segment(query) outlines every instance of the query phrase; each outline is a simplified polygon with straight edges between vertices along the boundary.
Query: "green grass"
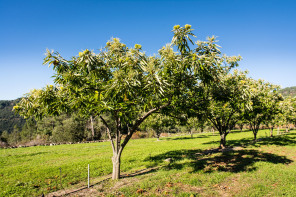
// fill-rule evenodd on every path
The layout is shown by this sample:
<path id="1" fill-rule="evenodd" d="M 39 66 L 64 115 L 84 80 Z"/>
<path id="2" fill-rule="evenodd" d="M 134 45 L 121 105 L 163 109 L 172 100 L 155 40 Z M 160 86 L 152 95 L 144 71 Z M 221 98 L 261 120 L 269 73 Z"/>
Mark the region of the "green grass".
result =
<path id="1" fill-rule="evenodd" d="M 235 196 L 296 196 L 296 131 L 271 138 L 265 138 L 269 131 L 263 130 L 257 135 L 264 139 L 256 143 L 252 142 L 253 137 L 251 132 L 233 132 L 227 136 L 227 144 L 233 146 L 244 146 L 240 150 L 201 156 L 196 154 L 205 150 L 218 147 L 219 143 L 219 135 L 210 133 L 206 134 L 198 134 L 192 139 L 187 136 L 181 137 L 161 138 L 160 142 L 155 139 L 145 139 L 131 140 L 123 151 L 121 171 L 130 173 L 142 169 L 159 166 L 164 166 L 154 171 L 116 181 L 108 181 L 104 182 L 103 190 L 99 185 L 94 187 L 98 194 L 134 196 L 144 195 L 153 196 L 193 196 L 220 196 L 224 195 Z M 87 164 L 90 164 L 92 182 L 96 182 L 98 177 L 102 177 L 112 172 L 112 165 L 111 161 L 112 151 L 109 142 L 97 143 L 34 147 L 11 149 L 0 149 L 0 196 L 36 196 L 49 193 L 64 188 L 76 187 L 87 184 Z M 172 158 L 172 162 L 168 165 L 165 161 L 166 158 Z M 60 167 L 63 175 L 60 177 Z M 61 177 L 62 187 L 59 182 Z"/>

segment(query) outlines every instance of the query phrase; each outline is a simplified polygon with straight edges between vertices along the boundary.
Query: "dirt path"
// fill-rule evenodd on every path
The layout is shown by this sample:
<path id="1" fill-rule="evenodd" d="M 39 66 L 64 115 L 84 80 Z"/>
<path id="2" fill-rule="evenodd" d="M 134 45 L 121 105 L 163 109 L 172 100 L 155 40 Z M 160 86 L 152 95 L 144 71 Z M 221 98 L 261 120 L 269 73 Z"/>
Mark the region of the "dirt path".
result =
<path id="1" fill-rule="evenodd" d="M 96 187 L 94 186 L 98 187 L 108 180 L 110 180 L 112 176 L 111 174 L 103 177 L 100 177 L 100 179 L 94 180 L 91 181 L 93 182 L 97 182 L 89 186 L 91 187 L 89 188 L 86 186 L 82 186 L 78 188 L 72 189 L 61 190 L 47 194 L 46 197 L 50 197 L 69 196 L 98 196 L 98 190 L 93 188 Z M 120 188 L 121 184 L 126 185 L 124 178 L 133 177 L 140 175 L 146 174 L 150 172 L 154 171 L 164 166 L 164 165 L 160 166 L 144 169 L 131 173 L 122 174 L 121 177 L 123 181 L 123 183 L 121 183 L 116 187 Z"/>

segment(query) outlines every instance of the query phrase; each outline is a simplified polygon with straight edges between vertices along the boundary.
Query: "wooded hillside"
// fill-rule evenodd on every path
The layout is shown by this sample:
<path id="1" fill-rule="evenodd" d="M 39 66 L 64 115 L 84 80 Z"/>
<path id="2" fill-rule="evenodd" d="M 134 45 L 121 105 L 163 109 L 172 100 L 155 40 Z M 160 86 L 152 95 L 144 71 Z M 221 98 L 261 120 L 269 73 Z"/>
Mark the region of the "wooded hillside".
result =
<path id="1" fill-rule="evenodd" d="M 10 100 L 12 101 L 6 100 L 0 100 L 0 134 L 4 131 L 8 131 L 10 134 L 13 130 L 14 126 L 16 126 L 20 128 L 22 128 L 25 123 L 25 120 L 19 116 L 20 115 L 14 113 L 12 110 L 13 106 L 20 100 L 18 99 L 14 100 Z"/>
<path id="2" fill-rule="evenodd" d="M 285 97 L 289 96 L 294 97 L 296 96 L 296 86 L 291 86 L 293 87 L 287 87 L 280 90 L 280 93 Z"/>

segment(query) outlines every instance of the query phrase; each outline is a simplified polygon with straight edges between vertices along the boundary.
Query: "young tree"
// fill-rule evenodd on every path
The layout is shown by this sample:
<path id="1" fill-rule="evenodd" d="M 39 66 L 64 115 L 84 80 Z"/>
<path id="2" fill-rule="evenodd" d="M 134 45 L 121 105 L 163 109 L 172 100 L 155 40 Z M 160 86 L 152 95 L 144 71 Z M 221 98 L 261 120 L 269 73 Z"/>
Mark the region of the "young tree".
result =
<path id="1" fill-rule="evenodd" d="M 245 122 L 242 118 L 242 117 L 240 117 L 241 119 L 236 122 L 238 123 L 236 123 L 239 127 L 239 128 L 242 133 L 243 128 L 246 123 Z"/>
<path id="2" fill-rule="evenodd" d="M 269 83 L 259 79 L 260 80 L 249 79 L 248 82 L 250 90 L 250 106 L 247 108 L 245 108 L 244 115 L 244 119 L 249 123 L 254 135 L 254 140 L 257 141 L 257 134 L 260 126 L 263 122 L 272 120 L 275 118 L 276 114 L 280 113 L 280 103 L 283 99 L 281 94 L 278 91 L 280 86 L 273 85 Z"/>
<path id="3" fill-rule="evenodd" d="M 196 118 L 189 118 L 187 121 L 185 127 L 186 125 L 186 128 L 189 132 L 191 136 L 192 139 L 193 137 L 193 132 L 198 126 L 198 124 L 202 121 L 198 121 L 200 120 Z"/>
<path id="4" fill-rule="evenodd" d="M 44 115 L 57 115 L 61 113 L 74 111 L 79 114 L 86 116 L 94 115 L 99 117 L 106 126 L 108 135 L 111 142 L 113 153 L 112 161 L 113 163 L 113 173 L 112 178 L 117 180 L 120 176 L 120 160 L 122 152 L 132 135 L 145 119 L 146 119 L 152 114 L 160 111 L 169 106 L 178 105 L 189 90 L 199 86 L 201 82 L 206 83 L 210 82 L 215 76 L 221 64 L 221 57 L 216 54 L 211 52 L 210 44 L 197 45 L 196 49 L 191 49 L 190 44 L 194 44 L 189 36 L 194 36 L 190 24 L 183 27 L 176 25 L 173 30 L 174 36 L 171 44 L 167 45 L 159 50 L 159 55 L 150 57 L 146 56 L 142 49 L 142 45 L 136 44 L 134 48 L 129 48 L 116 38 L 110 40 L 98 55 L 88 50 L 81 52 L 70 60 L 63 59 L 60 54 L 47 51 L 47 55 L 43 63 L 52 65 L 55 72 L 54 78 L 55 86 L 48 86 L 40 90 L 35 90 L 26 95 L 14 109 L 25 117 L 34 116 L 41 119 Z M 106 113 L 111 114 L 115 130 L 109 124 L 102 115 Z M 200 55 L 199 50 L 210 51 L 206 54 Z M 174 52 L 174 45 L 179 50 Z M 121 140 L 124 133 L 127 136 Z"/>
<path id="5" fill-rule="evenodd" d="M 150 116 L 144 124 L 143 126 L 144 126 L 146 130 L 148 129 L 152 129 L 154 132 L 157 138 L 157 140 L 159 140 L 161 133 L 168 132 L 169 132 L 171 125 L 173 125 L 174 122 L 172 118 L 161 114 L 154 114 Z"/>
<path id="6" fill-rule="evenodd" d="M 288 97 L 284 99 L 281 104 L 281 109 L 282 119 L 284 123 L 289 124 L 293 124 L 295 128 L 296 122 L 296 97 L 292 98 L 290 97 Z"/>
<path id="7" fill-rule="evenodd" d="M 207 119 L 204 115 L 203 117 L 201 114 L 197 117 L 192 116 L 192 117 L 181 121 L 182 125 L 185 125 L 182 127 L 185 127 L 186 131 L 188 131 L 191 136 L 192 139 L 193 137 L 194 132 L 198 132 L 201 133 L 203 132 L 207 122 L 206 123 Z"/>

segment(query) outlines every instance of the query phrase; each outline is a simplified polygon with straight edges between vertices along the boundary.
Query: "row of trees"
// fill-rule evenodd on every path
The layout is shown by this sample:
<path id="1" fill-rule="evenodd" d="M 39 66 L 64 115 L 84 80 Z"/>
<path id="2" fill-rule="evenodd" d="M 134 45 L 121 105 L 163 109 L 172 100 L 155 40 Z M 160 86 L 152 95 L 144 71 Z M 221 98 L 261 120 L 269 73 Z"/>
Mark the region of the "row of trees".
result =
<path id="1" fill-rule="evenodd" d="M 278 91 L 278 87 L 260 80 L 249 79 L 245 72 L 231 71 L 237 66 L 242 57 L 238 56 L 229 57 L 221 53 L 214 37 L 210 37 L 207 41 L 201 41 L 193 42 L 193 30 L 189 24 L 182 27 L 176 25 L 173 29 L 174 36 L 171 43 L 161 48 L 156 56 L 147 56 L 142 50 L 142 45 L 136 44 L 133 49 L 128 47 L 115 38 L 107 42 L 105 47 L 97 54 L 91 51 L 86 50 L 68 60 L 64 59 L 59 53 L 48 51 L 44 63 L 52 66 L 55 72 L 54 78 L 55 86 L 51 85 L 39 90 L 34 90 L 28 93 L 13 109 L 26 118 L 33 117 L 37 120 L 47 116 L 55 116 L 65 113 L 74 113 L 84 118 L 99 117 L 104 125 L 113 150 L 113 179 L 118 179 L 120 175 L 120 160 L 122 152 L 134 133 L 144 124 L 145 120 L 149 118 L 155 121 L 154 129 L 159 130 L 159 125 L 170 125 L 170 119 L 166 120 L 166 117 L 173 117 L 178 120 L 192 124 L 192 120 L 208 120 L 216 127 L 221 137 L 220 148 L 226 147 L 226 137 L 230 130 L 240 119 L 248 122 L 251 126 L 255 139 L 260 125 L 265 121 L 273 119 L 275 115 L 279 114 L 279 108 L 282 98 Z"/>

